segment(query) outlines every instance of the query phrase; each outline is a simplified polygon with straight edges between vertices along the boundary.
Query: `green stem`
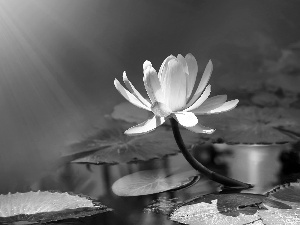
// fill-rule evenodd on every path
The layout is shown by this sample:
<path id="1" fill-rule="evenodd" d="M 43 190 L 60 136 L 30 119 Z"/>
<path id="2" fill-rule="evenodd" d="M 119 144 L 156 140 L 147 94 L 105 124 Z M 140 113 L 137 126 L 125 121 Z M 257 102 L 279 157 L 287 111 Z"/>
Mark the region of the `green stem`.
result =
<path id="1" fill-rule="evenodd" d="M 179 148 L 186 159 L 191 165 L 191 166 L 202 174 L 206 176 L 210 179 L 221 184 L 228 187 L 243 188 L 247 189 L 253 187 L 253 185 L 241 182 L 237 180 L 221 175 L 210 170 L 203 165 L 193 157 L 187 149 L 184 143 L 178 126 L 178 122 L 173 118 L 170 118 L 171 123 L 174 136 L 174 137 Z"/>

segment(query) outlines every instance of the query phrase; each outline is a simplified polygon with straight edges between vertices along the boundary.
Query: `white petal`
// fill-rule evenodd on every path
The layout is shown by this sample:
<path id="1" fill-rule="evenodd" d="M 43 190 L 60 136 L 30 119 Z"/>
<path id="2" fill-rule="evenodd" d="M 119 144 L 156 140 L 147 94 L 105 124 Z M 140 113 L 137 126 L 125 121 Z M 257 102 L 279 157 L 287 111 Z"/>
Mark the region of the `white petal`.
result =
<path id="1" fill-rule="evenodd" d="M 234 100 L 233 100 L 226 102 L 221 106 L 215 109 L 208 112 L 206 113 L 211 114 L 215 114 L 223 112 L 229 111 L 235 108 L 237 105 L 239 101 L 240 100 L 236 99 Z"/>
<path id="2" fill-rule="evenodd" d="M 126 133 L 124 134 L 131 136 L 144 134 L 150 132 L 156 128 L 157 127 L 161 125 L 165 122 L 165 119 L 163 117 L 159 117 L 155 116 L 150 119 L 142 123 L 130 128 L 124 132 Z"/>
<path id="3" fill-rule="evenodd" d="M 150 108 L 151 106 L 151 104 L 138 92 L 129 80 L 126 75 L 126 73 L 124 70 L 123 76 L 123 80 L 126 86 L 131 93 L 141 102 L 146 106 Z"/>
<path id="4" fill-rule="evenodd" d="M 150 108 L 146 106 L 141 102 L 132 94 L 123 87 L 117 79 L 115 79 L 114 82 L 114 84 L 116 88 L 120 93 L 124 97 L 130 102 L 140 108 L 147 109 L 145 110 L 151 111 L 151 109 Z"/>
<path id="5" fill-rule="evenodd" d="M 191 127 L 195 126 L 198 122 L 198 120 L 196 116 L 191 112 L 176 112 L 178 113 L 174 113 L 174 117 L 182 126 L 187 127 Z"/>
<path id="6" fill-rule="evenodd" d="M 198 99 L 197 100 L 195 103 L 184 110 L 182 111 L 190 111 L 199 107 L 200 107 L 203 102 L 207 99 L 210 94 L 211 90 L 211 85 L 208 85 L 205 90 L 202 94 L 200 98 Z"/>
<path id="7" fill-rule="evenodd" d="M 183 67 L 184 72 L 187 74 L 189 73 L 188 68 L 187 62 L 186 61 L 184 57 L 180 54 L 178 54 L 177 59 L 182 65 Z"/>
<path id="8" fill-rule="evenodd" d="M 187 129 L 196 133 L 203 133 L 210 134 L 214 132 L 215 130 L 216 129 L 212 129 L 204 126 L 200 124 L 196 124 L 195 126 L 191 127 L 184 127 Z"/>
<path id="9" fill-rule="evenodd" d="M 227 96 L 225 95 L 219 95 L 209 98 L 202 103 L 199 107 L 191 111 L 192 112 L 196 115 L 206 114 L 207 113 L 221 106 L 226 102 Z"/>
<path id="10" fill-rule="evenodd" d="M 160 83 L 158 77 L 158 76 L 154 68 L 150 65 L 146 67 L 144 71 L 144 79 L 143 77 L 145 87 L 148 95 L 152 103 L 158 102 L 162 102 L 163 101 L 163 97 Z M 146 61 L 144 64 L 145 65 Z"/>
<path id="11" fill-rule="evenodd" d="M 213 69 L 213 65 L 211 61 L 212 60 L 209 60 L 199 84 L 199 85 L 194 95 L 188 103 L 187 106 L 188 107 L 194 103 L 199 97 L 207 84 L 209 80 Z"/>
<path id="12" fill-rule="evenodd" d="M 192 54 L 191 55 L 190 53 L 185 56 L 186 63 L 187 61 L 188 70 L 187 87 L 187 98 L 188 100 L 192 92 L 196 79 L 198 71 L 198 67 L 197 62 L 195 58 Z"/>
<path id="13" fill-rule="evenodd" d="M 165 74 L 165 71 L 168 63 L 171 59 L 175 59 L 175 56 L 171 55 L 167 57 L 163 62 L 159 70 L 158 77 L 160 82 L 162 83 L 163 78 L 163 74 Z"/>
<path id="14" fill-rule="evenodd" d="M 162 78 L 161 86 L 164 99 L 163 98 L 163 103 L 167 105 L 171 110 L 172 111 L 178 111 L 184 108 L 186 104 L 186 89 L 187 75 L 184 71 L 182 65 L 176 58 L 169 61 L 165 71 L 165 74 L 162 74 L 163 80 Z"/>
<path id="15" fill-rule="evenodd" d="M 152 63 L 150 61 L 146 60 L 143 64 L 143 70 L 146 70 L 149 66 L 152 67 Z"/>

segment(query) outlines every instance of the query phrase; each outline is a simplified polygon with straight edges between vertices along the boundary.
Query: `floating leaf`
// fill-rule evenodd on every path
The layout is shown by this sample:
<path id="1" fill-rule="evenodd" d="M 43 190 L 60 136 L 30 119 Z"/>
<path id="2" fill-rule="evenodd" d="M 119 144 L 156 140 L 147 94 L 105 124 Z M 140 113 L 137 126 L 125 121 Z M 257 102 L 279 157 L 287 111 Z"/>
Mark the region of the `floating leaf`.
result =
<path id="1" fill-rule="evenodd" d="M 296 108 L 300 108 L 298 107 L 297 106 L 298 96 L 294 94 L 284 94 L 280 92 L 279 93 L 275 92 L 269 92 L 264 90 L 264 91 L 255 92 L 252 96 L 251 99 L 252 103 L 254 103 L 256 105 L 263 107 L 271 107 Z"/>
<path id="2" fill-rule="evenodd" d="M 132 104 L 127 101 L 128 102 L 123 102 L 115 106 L 111 115 L 112 118 L 115 119 L 119 120 L 123 120 L 130 123 L 140 123 L 148 119 L 152 113 L 140 108 L 139 108 Z"/>
<path id="3" fill-rule="evenodd" d="M 43 192 L 39 191 L 38 192 L 16 193 L 14 194 L 0 195 L 0 223 L 19 223 L 22 221 L 23 224 L 37 222 L 45 222 L 61 220 L 71 218 L 76 218 L 83 217 L 110 211 L 112 210 L 85 196 L 79 195 L 75 195 L 68 193 L 51 192 L 47 191 Z"/>
<path id="4" fill-rule="evenodd" d="M 296 115 L 300 115 L 300 110 L 293 109 L 273 108 L 243 107 L 238 107 L 231 111 L 221 114 L 200 116 L 198 117 L 200 124 L 217 129 L 214 133 L 210 135 L 203 134 L 201 137 L 205 140 L 220 143 L 237 144 L 241 143 L 246 144 L 272 144 L 281 143 L 298 142 L 300 135 L 300 118 Z"/>
<path id="5" fill-rule="evenodd" d="M 270 191 L 265 194 L 269 197 L 268 198 L 276 200 L 288 205 L 292 208 L 283 209 L 279 208 L 275 208 L 269 205 L 266 205 L 267 211 L 259 211 L 259 215 L 261 216 L 262 220 L 265 224 L 275 225 L 288 224 L 300 224 L 300 182 L 294 182 L 278 186 L 274 188 Z"/>
<path id="6" fill-rule="evenodd" d="M 231 224 L 240 225 L 250 223 L 260 219 L 260 218 L 256 213 L 259 208 L 258 204 L 262 203 L 263 199 L 266 198 L 262 195 L 248 194 L 209 194 L 211 195 L 206 195 L 188 202 L 182 206 L 177 209 L 171 214 L 170 219 L 177 222 L 185 224 L 200 225 L 212 225 L 210 224 L 219 225 L 233 225 Z"/>
<path id="7" fill-rule="evenodd" d="M 261 221 L 263 220 L 258 220 L 256 221 L 255 221 L 251 223 L 247 224 L 248 225 L 267 225 Z"/>
<path id="8" fill-rule="evenodd" d="M 264 195 L 240 193 L 236 194 L 210 194 L 190 200 L 176 207 L 170 216 L 171 220 L 185 224 L 199 225 L 202 224 L 223 224 L 221 225 L 232 224 L 242 225 L 251 224 L 278 225 L 293 224 L 300 224 L 300 182 L 281 185 L 273 189 Z"/>
<path id="9" fill-rule="evenodd" d="M 268 107 L 277 106 L 280 102 L 281 99 L 273 93 L 267 92 L 257 92 L 259 93 L 255 93 L 252 97 L 251 100 L 254 104 L 265 107 L 267 106 Z"/>
<path id="10" fill-rule="evenodd" d="M 283 225 L 288 224 L 295 225 L 300 224 L 300 208 L 292 209 L 278 209 L 267 206 L 265 207 L 269 210 L 260 210 L 258 213 L 258 215 L 262 218 L 263 224 L 272 225 Z"/>
<path id="11" fill-rule="evenodd" d="M 113 164 L 133 162 L 140 161 L 144 161 L 157 158 L 161 158 L 167 155 L 172 155 L 177 154 L 179 150 L 174 139 L 172 131 L 167 129 L 166 127 L 159 127 L 153 131 L 147 134 L 136 136 L 129 136 L 124 134 L 124 129 L 120 128 L 106 129 L 101 131 L 95 136 L 73 146 L 75 150 L 72 154 L 76 154 L 80 153 L 89 152 L 89 155 L 72 161 L 78 163 L 107 164 Z M 190 146 L 198 141 L 198 134 L 186 130 L 181 133 L 187 146 Z M 99 145 L 98 151 L 95 151 L 97 145 Z M 91 151 L 91 146 L 93 146 L 93 150 Z"/>
<path id="12" fill-rule="evenodd" d="M 278 120 L 276 121 L 278 122 L 277 125 L 275 121 L 274 120 L 274 125 L 281 131 L 286 132 L 289 134 L 293 134 L 299 141 L 300 137 L 300 119 L 299 114 L 300 116 L 300 110 L 296 109 L 279 109 L 281 116 L 282 117 Z"/>
<path id="13" fill-rule="evenodd" d="M 179 173 L 167 173 L 166 170 L 160 169 L 156 170 L 146 170 L 137 172 L 123 177 L 118 180 L 113 184 L 112 189 L 115 194 L 121 196 L 136 196 L 153 194 L 172 190 L 176 190 L 181 189 L 196 183 L 200 177 L 197 171 L 193 170 L 188 171 Z"/>
<path id="14" fill-rule="evenodd" d="M 287 202 L 291 205 L 300 208 L 300 185 L 299 180 L 298 182 L 286 183 L 288 184 L 281 185 L 274 188 L 270 191 L 266 193 L 267 196 L 271 198 L 285 202 Z"/>
<path id="15" fill-rule="evenodd" d="M 281 89 L 281 90 L 295 93 L 299 93 L 300 92 L 299 88 L 300 84 L 300 74 L 298 71 L 299 74 L 281 74 L 274 76 L 266 81 L 266 84 L 269 89 Z"/>
<path id="16" fill-rule="evenodd" d="M 146 212 L 153 212 L 158 214 L 169 215 L 174 209 L 177 205 L 181 204 L 183 203 L 176 198 L 168 199 L 164 197 L 160 197 L 157 199 L 152 201 L 144 210 Z"/>
<path id="17" fill-rule="evenodd" d="M 119 121 L 124 121 L 128 123 L 132 123 L 137 124 L 141 123 L 147 120 L 154 115 L 153 113 L 137 107 L 131 103 L 127 101 L 125 102 L 123 102 L 115 106 L 111 115 L 107 115 L 108 119 L 109 117 Z M 162 126 L 166 126 L 164 125 L 170 126 L 170 123 L 168 119 Z"/>
<path id="18" fill-rule="evenodd" d="M 174 221 L 186 224 L 200 225 L 201 224 L 218 224 L 222 225 L 231 224 L 247 224 L 255 222 L 261 218 L 259 213 L 267 210 L 265 206 L 272 205 L 274 210 L 278 208 L 283 209 L 291 209 L 291 207 L 283 203 L 270 199 L 264 195 L 252 194 L 245 194 L 236 193 L 234 194 L 211 194 L 207 195 L 188 201 L 181 206 L 177 209 L 171 214 L 170 219 Z"/>

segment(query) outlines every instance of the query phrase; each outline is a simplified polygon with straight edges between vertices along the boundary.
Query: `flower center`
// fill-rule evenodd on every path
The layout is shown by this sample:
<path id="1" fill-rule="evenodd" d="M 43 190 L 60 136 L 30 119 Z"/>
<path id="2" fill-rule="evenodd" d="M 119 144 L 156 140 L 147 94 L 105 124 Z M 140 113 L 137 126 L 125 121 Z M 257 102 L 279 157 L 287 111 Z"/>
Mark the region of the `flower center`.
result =
<path id="1" fill-rule="evenodd" d="M 172 112 L 167 105 L 164 104 L 160 102 L 154 102 L 151 107 L 152 112 L 157 116 L 164 117 L 165 117 L 169 116 Z"/>

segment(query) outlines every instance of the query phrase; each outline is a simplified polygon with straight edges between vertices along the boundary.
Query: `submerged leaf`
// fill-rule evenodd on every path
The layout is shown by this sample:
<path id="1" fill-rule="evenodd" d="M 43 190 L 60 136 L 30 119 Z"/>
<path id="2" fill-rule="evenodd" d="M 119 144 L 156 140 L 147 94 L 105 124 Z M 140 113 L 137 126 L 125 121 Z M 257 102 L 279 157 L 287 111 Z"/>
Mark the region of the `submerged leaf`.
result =
<path id="1" fill-rule="evenodd" d="M 14 223 L 22 221 L 22 223 L 29 222 L 45 222 L 61 220 L 71 218 L 76 218 L 88 216 L 100 213 L 107 212 L 112 210 L 88 197 L 79 195 L 75 195 L 68 193 L 64 193 L 44 191 L 45 192 L 37 191 L 39 192 L 16 193 L 14 194 L 0 195 L 0 223 Z"/>
<path id="2" fill-rule="evenodd" d="M 97 135 L 88 139 L 81 143 L 74 145 L 75 150 L 72 154 L 82 153 L 87 152 L 91 154 L 73 161 L 77 163 L 107 164 L 130 163 L 128 162 L 144 161 L 157 158 L 161 158 L 167 155 L 172 155 L 177 154 L 179 150 L 174 139 L 172 131 L 168 130 L 164 127 L 159 127 L 153 132 L 147 134 L 136 136 L 128 136 L 124 134 L 124 129 L 120 128 L 117 128 L 101 130 Z M 190 146 L 198 141 L 198 134 L 187 131 L 181 132 L 187 146 Z M 96 145 L 100 145 L 97 151 Z M 93 150 L 91 151 L 91 146 L 93 146 Z"/>
<path id="3" fill-rule="evenodd" d="M 137 172 L 123 177 L 118 180 L 113 184 L 112 189 L 115 194 L 121 196 L 135 196 L 146 195 L 181 189 L 194 184 L 198 181 L 200 177 L 197 171 L 193 170 L 188 171 L 179 173 L 168 173 L 166 170 L 160 169 L 156 170 L 146 170 Z"/>
<path id="4" fill-rule="evenodd" d="M 293 109 L 273 108 L 242 107 L 241 107 L 239 107 L 231 111 L 222 114 L 202 116 L 198 117 L 199 123 L 217 130 L 211 135 L 202 134 L 202 138 L 213 142 L 221 143 L 236 144 L 242 143 L 245 144 L 268 144 L 298 142 L 300 138 L 300 118 L 296 115 L 300 115 L 300 110 Z"/>

